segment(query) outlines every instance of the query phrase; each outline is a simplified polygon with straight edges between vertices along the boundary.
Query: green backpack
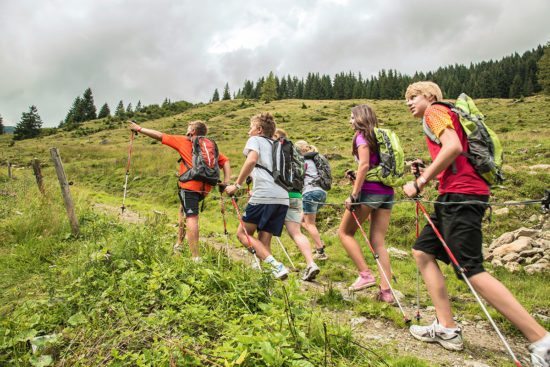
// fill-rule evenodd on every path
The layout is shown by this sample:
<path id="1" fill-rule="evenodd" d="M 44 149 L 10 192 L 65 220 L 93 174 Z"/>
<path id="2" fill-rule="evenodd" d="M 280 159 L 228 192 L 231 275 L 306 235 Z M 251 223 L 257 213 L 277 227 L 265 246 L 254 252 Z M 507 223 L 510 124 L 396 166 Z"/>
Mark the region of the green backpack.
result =
<path id="1" fill-rule="evenodd" d="M 503 154 L 502 146 L 498 137 L 495 132 L 488 127 L 485 122 L 485 117 L 476 106 L 472 98 L 463 93 L 458 98 L 455 104 L 444 102 L 434 102 L 448 107 L 458 115 L 462 127 L 466 134 L 468 142 L 468 152 L 462 154 L 466 156 L 478 174 L 490 185 L 501 183 L 504 179 L 502 174 Z M 441 143 L 423 120 L 423 129 L 428 138 L 437 144 Z"/>
<path id="2" fill-rule="evenodd" d="M 379 149 L 380 161 L 379 165 L 369 170 L 365 178 L 366 181 L 373 181 L 380 182 L 385 185 L 395 187 L 402 186 L 405 182 L 404 177 L 404 152 L 397 135 L 392 130 L 380 128 L 375 128 L 374 130 Z"/>

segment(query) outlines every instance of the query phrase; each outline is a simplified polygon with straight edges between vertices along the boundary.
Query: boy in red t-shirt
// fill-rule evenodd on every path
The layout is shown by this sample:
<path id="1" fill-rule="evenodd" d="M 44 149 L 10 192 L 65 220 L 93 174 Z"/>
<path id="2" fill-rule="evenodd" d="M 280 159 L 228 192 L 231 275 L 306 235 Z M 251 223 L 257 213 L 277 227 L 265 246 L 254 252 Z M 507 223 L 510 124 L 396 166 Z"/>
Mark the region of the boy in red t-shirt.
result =
<path id="1" fill-rule="evenodd" d="M 406 103 L 414 117 L 422 119 L 426 127 L 439 139 L 439 144 L 426 137 L 428 149 L 432 158 L 432 164 L 422 171 L 418 179 L 403 186 L 403 190 L 408 197 L 416 197 L 430 180 L 439 179 L 439 196 L 431 218 L 461 266 L 467 270 L 465 274 L 477 292 L 520 330 L 531 343 L 530 347 L 533 365 L 538 366 L 549 366 L 550 356 L 550 334 L 530 315 L 501 282 L 485 271 L 483 265 L 481 224 L 490 192 L 487 184 L 476 172 L 465 155 L 460 154 L 468 150 L 468 142 L 457 115 L 445 106 L 431 103 L 442 100 L 442 92 L 436 83 L 426 81 L 410 84 L 406 92 Z M 413 254 L 436 310 L 437 319 L 429 326 L 411 325 L 410 332 L 415 338 L 428 342 L 437 342 L 447 349 L 463 350 L 463 342 L 461 330 L 454 321 L 443 275 L 435 260 L 440 260 L 448 264 L 449 258 L 429 223 L 422 231 L 413 248 Z M 480 204 L 460 203 L 465 201 L 474 201 Z"/>
<path id="2" fill-rule="evenodd" d="M 198 245 L 199 233 L 199 223 L 198 219 L 199 209 L 199 203 L 211 190 L 212 186 L 203 182 L 194 180 L 185 182 L 178 182 L 179 188 L 179 196 L 186 219 L 187 237 L 193 260 L 199 263 L 200 257 Z M 130 124 L 129 128 L 134 131 L 139 132 L 161 142 L 177 151 L 181 158 L 179 170 L 179 175 L 187 171 L 187 167 L 192 167 L 192 152 L 193 148 L 192 139 L 199 136 L 206 136 L 207 132 L 207 125 L 203 122 L 198 120 L 189 122 L 186 136 L 178 135 L 170 135 L 154 130 L 144 128 L 132 122 Z M 223 169 L 224 179 L 223 184 L 227 185 L 231 174 L 229 159 L 224 155 L 220 153 L 218 159 L 218 166 Z"/>

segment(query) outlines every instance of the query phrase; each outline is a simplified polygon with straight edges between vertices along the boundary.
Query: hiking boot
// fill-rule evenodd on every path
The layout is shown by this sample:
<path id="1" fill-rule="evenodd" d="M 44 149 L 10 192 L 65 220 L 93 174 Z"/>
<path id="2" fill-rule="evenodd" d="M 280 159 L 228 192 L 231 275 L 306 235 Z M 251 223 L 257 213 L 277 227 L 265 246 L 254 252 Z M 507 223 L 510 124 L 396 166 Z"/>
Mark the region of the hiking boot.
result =
<path id="1" fill-rule="evenodd" d="M 272 273 L 275 279 L 281 280 L 285 280 L 288 276 L 289 270 L 281 263 L 276 264 L 278 265 L 272 266 Z"/>
<path id="2" fill-rule="evenodd" d="M 348 289 L 350 292 L 354 292 L 362 290 L 366 288 L 374 286 L 376 283 L 376 281 L 374 277 L 370 271 L 367 271 L 365 276 L 360 275 L 355 281 Z"/>
<path id="3" fill-rule="evenodd" d="M 395 301 L 395 300 L 392 293 L 390 289 L 386 289 L 384 290 L 380 289 L 377 295 L 376 299 L 379 301 L 384 302 L 389 304 L 393 304 Z"/>
<path id="4" fill-rule="evenodd" d="M 320 271 L 319 267 L 314 263 L 311 264 L 311 265 L 306 268 L 303 274 L 302 279 L 304 281 L 313 281 Z"/>
<path id="5" fill-rule="evenodd" d="M 548 335 L 540 341 L 532 344 L 528 347 L 531 354 L 531 362 L 534 367 L 550 367 L 550 334 L 546 334 Z"/>
<path id="6" fill-rule="evenodd" d="M 416 325 L 412 325 L 409 330 L 413 337 L 424 342 L 438 342 L 444 349 L 458 351 L 463 350 L 463 342 L 462 333 L 460 328 L 455 328 L 451 329 L 445 328 L 438 324 L 437 319 L 430 325 L 424 326 Z"/>
<path id="7" fill-rule="evenodd" d="M 317 249 L 314 251 L 313 258 L 315 260 L 319 260 L 324 261 L 329 259 L 328 255 L 324 252 L 324 248 L 322 249 Z"/>

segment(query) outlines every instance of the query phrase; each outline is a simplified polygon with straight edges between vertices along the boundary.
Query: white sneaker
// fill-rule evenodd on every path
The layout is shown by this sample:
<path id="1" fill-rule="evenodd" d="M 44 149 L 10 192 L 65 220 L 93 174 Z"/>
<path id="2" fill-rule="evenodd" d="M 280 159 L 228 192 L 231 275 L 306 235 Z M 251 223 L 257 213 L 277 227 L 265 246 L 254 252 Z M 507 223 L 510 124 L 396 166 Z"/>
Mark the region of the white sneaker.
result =
<path id="1" fill-rule="evenodd" d="M 202 258 L 200 257 L 192 257 L 192 261 L 198 264 L 202 262 Z"/>
<path id="2" fill-rule="evenodd" d="M 180 244 L 176 243 L 173 247 L 173 252 L 176 254 L 181 254 L 183 250 L 183 246 Z"/>
<path id="3" fill-rule="evenodd" d="M 288 270 L 282 263 L 277 264 L 279 265 L 272 266 L 272 273 L 275 278 L 279 280 L 285 280 L 288 276 L 289 271 Z"/>
<path id="4" fill-rule="evenodd" d="M 302 279 L 304 281 L 313 281 L 320 271 L 319 267 L 314 263 L 311 264 L 311 265 L 306 268 L 303 274 Z"/>
<path id="5" fill-rule="evenodd" d="M 445 328 L 438 324 L 437 319 L 430 325 L 424 326 L 416 325 L 412 325 L 409 330 L 412 335 L 417 339 L 426 342 L 438 342 L 444 349 L 458 351 L 463 350 L 463 340 L 461 330 L 460 328 L 449 329 Z"/>
<path id="6" fill-rule="evenodd" d="M 542 340 L 542 343 L 539 342 L 531 344 L 529 347 L 531 354 L 531 360 L 533 367 L 550 367 L 550 334 L 546 334 L 548 335 Z"/>

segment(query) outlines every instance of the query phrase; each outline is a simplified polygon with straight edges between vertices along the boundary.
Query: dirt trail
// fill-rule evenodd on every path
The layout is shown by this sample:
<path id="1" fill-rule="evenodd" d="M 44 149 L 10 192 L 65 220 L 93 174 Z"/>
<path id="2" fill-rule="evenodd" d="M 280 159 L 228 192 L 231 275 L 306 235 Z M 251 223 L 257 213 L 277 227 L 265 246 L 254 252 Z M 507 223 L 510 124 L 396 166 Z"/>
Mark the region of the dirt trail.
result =
<path id="1" fill-rule="evenodd" d="M 468 320 L 462 324 L 465 341 L 465 349 L 461 352 L 448 351 L 436 344 L 431 344 L 418 341 L 411 336 L 407 326 L 403 328 L 396 326 L 394 322 L 380 318 L 369 318 L 359 315 L 351 310 L 340 312 L 322 310 L 332 315 L 331 319 L 336 322 L 351 325 L 354 336 L 360 344 L 370 347 L 380 347 L 395 355 L 411 355 L 430 362 L 433 366 L 459 367 L 466 366 L 474 367 L 514 366 L 497 335 L 485 318 L 478 320 Z M 252 257 L 244 247 L 236 247 L 236 240 L 233 235 L 227 248 L 223 238 L 201 238 L 201 242 L 206 243 L 219 251 L 228 252 L 227 254 L 232 260 L 252 264 Z M 119 220 L 132 223 L 143 223 L 143 219 L 136 213 L 126 210 L 124 216 L 120 216 L 120 208 L 113 207 L 105 204 L 94 204 L 95 208 L 104 213 L 117 216 Z M 330 286 L 341 293 L 344 299 L 354 302 L 362 302 L 375 296 L 375 290 L 361 291 L 354 295 L 350 295 L 345 284 L 334 282 Z M 523 366 L 530 366 L 526 347 L 527 343 L 524 338 L 506 335 L 507 339 Z M 302 288 L 309 293 L 323 294 L 329 288 L 329 284 L 318 282 L 302 282 Z M 421 309 L 422 324 L 431 322 L 435 317 L 433 308 Z M 406 303 L 402 304 L 406 314 L 412 319 L 416 313 L 416 306 Z"/>

